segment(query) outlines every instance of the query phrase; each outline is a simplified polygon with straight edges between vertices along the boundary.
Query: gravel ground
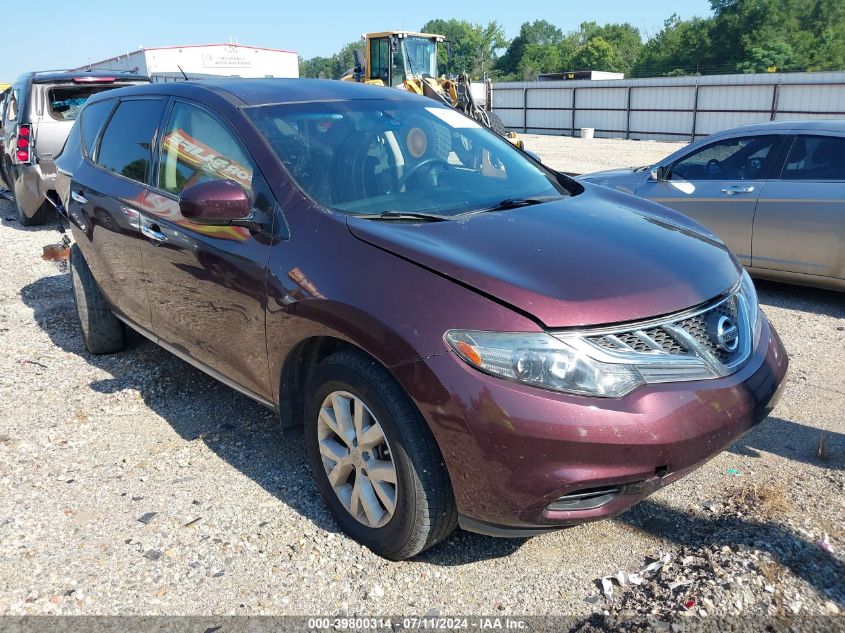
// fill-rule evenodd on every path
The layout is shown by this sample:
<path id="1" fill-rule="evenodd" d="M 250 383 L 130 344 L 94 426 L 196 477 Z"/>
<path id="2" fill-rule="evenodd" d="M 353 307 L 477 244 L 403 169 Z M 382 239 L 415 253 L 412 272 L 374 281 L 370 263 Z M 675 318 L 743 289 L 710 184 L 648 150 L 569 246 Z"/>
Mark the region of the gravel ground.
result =
<path id="1" fill-rule="evenodd" d="M 524 140 L 526 149 L 538 154 L 549 167 L 568 173 L 582 174 L 603 170 L 624 167 L 633 167 L 653 164 L 659 160 L 685 146 L 687 143 L 596 138 L 592 139 L 582 139 L 577 137 L 524 134 L 520 133 L 520 138 Z"/>
<path id="2" fill-rule="evenodd" d="M 501 615 L 562 614 L 582 620 L 582 630 L 645 617 L 661 629 L 677 618 L 739 617 L 745 628 L 763 615 L 801 618 L 845 612 L 845 301 L 842 294 L 760 282 L 761 302 L 782 336 L 792 360 L 789 384 L 773 416 L 722 455 L 618 518 L 525 540 L 499 540 L 461 532 L 414 560 L 395 564 L 381 559 L 339 533 L 319 497 L 308 468 L 300 429 L 280 432 L 271 413 L 138 336 L 124 354 L 94 358 L 83 349 L 66 273 L 39 258 L 42 246 L 58 239 L 54 228 L 25 229 L 15 223 L 9 202 L 0 201 L 0 465 L 0 614 L 486 614 Z M 667 553 L 672 561 L 638 586 L 616 587 L 612 599 L 604 598 L 598 578 L 624 570 L 632 572 Z M 609 147 L 646 147 L 669 151 L 669 144 L 606 142 Z M 802 619 L 833 630 L 843 619 Z"/>

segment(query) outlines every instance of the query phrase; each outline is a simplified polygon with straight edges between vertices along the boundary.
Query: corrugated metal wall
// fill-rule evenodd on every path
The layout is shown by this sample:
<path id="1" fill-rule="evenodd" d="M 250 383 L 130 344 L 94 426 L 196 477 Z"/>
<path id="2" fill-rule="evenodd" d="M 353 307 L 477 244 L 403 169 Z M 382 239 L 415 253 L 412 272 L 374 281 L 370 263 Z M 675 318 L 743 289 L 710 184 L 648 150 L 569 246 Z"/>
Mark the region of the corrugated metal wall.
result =
<path id="1" fill-rule="evenodd" d="M 592 127 L 598 137 L 667 140 L 692 139 L 738 125 L 774 120 L 845 118 L 845 72 L 823 73 L 754 74 L 597 81 L 512 82 L 493 84 L 492 107 L 509 129 L 530 133 L 576 135 L 585 127 Z"/>

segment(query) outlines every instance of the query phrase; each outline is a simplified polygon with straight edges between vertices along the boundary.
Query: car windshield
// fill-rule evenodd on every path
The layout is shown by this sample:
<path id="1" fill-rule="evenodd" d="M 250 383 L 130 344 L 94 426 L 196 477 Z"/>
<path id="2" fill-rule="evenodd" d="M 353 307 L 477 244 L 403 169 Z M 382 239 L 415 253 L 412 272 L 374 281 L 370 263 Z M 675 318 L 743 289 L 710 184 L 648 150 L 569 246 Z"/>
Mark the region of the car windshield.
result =
<path id="1" fill-rule="evenodd" d="M 525 206 L 519 202 L 537 202 L 570 194 L 556 175 L 528 159 L 507 141 L 454 110 L 433 102 L 375 99 L 257 106 L 247 110 L 291 175 L 308 195 L 323 206 L 349 214 L 422 213 L 448 217 L 475 211 Z"/>

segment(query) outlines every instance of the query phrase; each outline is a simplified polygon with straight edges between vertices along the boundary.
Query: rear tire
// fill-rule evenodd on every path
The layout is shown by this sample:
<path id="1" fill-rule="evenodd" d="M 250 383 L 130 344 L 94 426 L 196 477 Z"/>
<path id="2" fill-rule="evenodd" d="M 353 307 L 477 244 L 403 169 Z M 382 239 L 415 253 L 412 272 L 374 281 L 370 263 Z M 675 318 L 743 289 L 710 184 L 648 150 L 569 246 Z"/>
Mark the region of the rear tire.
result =
<path id="1" fill-rule="evenodd" d="M 74 301 L 76 305 L 81 327 L 83 341 L 87 350 L 92 354 L 97 355 L 114 353 L 125 349 L 125 332 L 123 323 L 115 317 L 103 296 L 77 244 L 72 244 L 70 251 L 70 271 Z"/>
<path id="2" fill-rule="evenodd" d="M 14 201 L 18 222 L 23 226 L 39 226 L 44 224 L 50 220 L 53 209 L 51 204 L 45 200 L 32 216 L 27 216 L 20 205 L 17 193 L 19 174 L 16 167 L 7 159 L 5 168 L 6 176 L 9 180 L 9 191 L 14 197 Z"/>
<path id="3" fill-rule="evenodd" d="M 24 211 L 21 208 L 16 199 L 15 204 L 19 223 L 23 226 L 40 226 L 50 221 L 54 208 L 46 201 L 41 205 L 34 215 L 30 217 L 25 215 Z"/>
<path id="4" fill-rule="evenodd" d="M 449 477 L 437 444 L 421 415 L 402 389 L 385 368 L 364 354 L 353 350 L 336 352 L 317 366 L 309 387 L 310 394 L 306 412 L 305 440 L 312 468 L 319 489 L 330 511 L 343 531 L 381 556 L 394 560 L 406 559 L 415 555 L 445 538 L 454 530 L 457 522 L 457 513 Z M 339 461 L 326 463 L 321 450 L 321 443 L 325 444 L 325 425 L 321 418 L 325 413 L 325 404 L 335 394 L 341 393 L 353 399 L 352 412 L 361 402 L 372 419 L 370 429 L 378 425 L 385 440 L 381 446 L 389 447 L 389 455 L 382 454 L 378 459 L 389 460 L 394 465 L 395 489 L 392 511 L 388 503 L 380 507 L 388 514 L 375 527 L 365 524 L 363 519 L 354 517 L 347 498 L 345 502 L 330 482 L 328 473 Z M 364 462 L 364 467 L 357 468 L 347 463 L 349 475 L 343 475 L 342 482 L 355 488 L 358 477 L 366 476 L 379 482 L 372 469 L 367 473 L 370 462 Z M 342 448 L 351 457 L 357 443 L 338 441 L 333 446 Z M 362 450 L 365 459 L 369 459 L 366 450 Z"/>

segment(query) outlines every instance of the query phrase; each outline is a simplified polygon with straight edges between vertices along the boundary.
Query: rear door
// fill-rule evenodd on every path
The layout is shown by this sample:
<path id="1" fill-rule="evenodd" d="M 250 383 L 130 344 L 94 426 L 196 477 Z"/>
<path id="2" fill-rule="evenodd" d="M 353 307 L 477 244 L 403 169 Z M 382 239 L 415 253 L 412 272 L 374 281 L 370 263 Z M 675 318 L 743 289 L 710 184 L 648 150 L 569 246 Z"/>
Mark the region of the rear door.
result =
<path id="1" fill-rule="evenodd" d="M 700 147 L 681 157 L 668 166 L 669 181 L 646 180 L 637 189 L 636 194 L 672 208 L 692 218 L 716 232 L 744 265 L 751 265 L 752 243 L 752 228 L 756 203 L 765 179 L 784 136 L 768 134 L 757 134 L 718 140 Z"/>
<path id="2" fill-rule="evenodd" d="M 845 136 L 833 133 L 819 134 L 797 134 L 788 139 L 791 144 L 782 167 L 765 185 L 760 196 L 755 217 L 752 250 L 752 266 L 758 268 L 845 279 Z"/>
<path id="3" fill-rule="evenodd" d="M 93 138 L 100 138 L 95 151 L 72 176 L 69 214 L 81 214 L 87 241 L 80 240 L 79 244 L 94 275 L 107 299 L 119 314 L 145 329 L 150 327 L 150 310 L 142 273 L 139 213 L 152 172 L 152 150 L 166 103 L 164 98 L 147 97 L 121 100 L 112 111 L 108 105 L 92 104 L 92 108 L 86 109 L 81 122 L 83 146 Z M 98 121 L 111 115 L 101 133 L 97 134 Z M 114 105 L 110 99 L 104 103 Z"/>
<path id="4" fill-rule="evenodd" d="M 175 100 L 161 138 L 156 187 L 150 190 L 145 200 L 141 223 L 144 236 L 142 250 L 145 274 L 152 312 L 152 329 L 162 341 L 188 354 L 199 362 L 266 400 L 272 400 L 268 366 L 265 327 L 266 289 L 266 267 L 273 239 L 270 233 L 243 227 L 202 225 L 183 217 L 179 208 L 179 193 L 192 185 L 211 180 L 234 180 L 248 192 L 255 208 L 266 218 L 273 219 L 275 202 L 269 188 L 236 133 L 216 114 L 192 102 Z"/>

